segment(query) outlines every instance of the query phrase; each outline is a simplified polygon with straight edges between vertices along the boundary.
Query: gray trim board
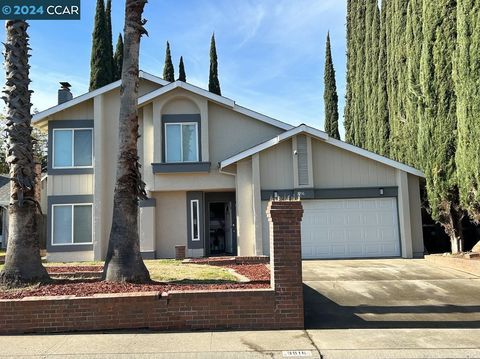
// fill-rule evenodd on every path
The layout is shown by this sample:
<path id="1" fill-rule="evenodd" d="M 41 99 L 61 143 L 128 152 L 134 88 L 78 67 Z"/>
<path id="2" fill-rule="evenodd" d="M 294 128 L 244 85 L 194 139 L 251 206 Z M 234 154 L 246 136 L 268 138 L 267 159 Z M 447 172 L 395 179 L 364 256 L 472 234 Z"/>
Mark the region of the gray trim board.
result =
<path id="1" fill-rule="evenodd" d="M 90 174 L 94 174 L 94 168 L 78 168 L 56 169 L 53 168 L 52 160 L 53 158 L 53 129 L 72 128 L 79 128 L 77 129 L 86 128 L 94 128 L 94 120 L 87 119 L 85 120 L 53 120 L 48 122 L 48 149 L 47 166 L 47 170 L 49 175 L 61 175 Z M 93 150 L 92 156 L 94 156 L 94 148 Z M 91 134 L 94 136 L 94 133 Z"/>
<path id="2" fill-rule="evenodd" d="M 208 172 L 210 171 L 211 163 L 209 162 L 186 162 L 182 163 L 152 163 L 153 173 L 193 173 Z"/>
<path id="3" fill-rule="evenodd" d="M 170 123 L 180 123 L 193 122 L 197 123 L 197 146 L 198 158 L 199 162 L 202 162 L 202 155 L 201 150 L 202 146 L 201 135 L 201 119 L 200 114 L 168 114 L 166 115 L 162 115 L 161 122 L 162 144 L 161 142 L 162 149 L 161 154 L 162 152 L 162 162 L 165 163 L 165 124 Z"/>
<path id="4" fill-rule="evenodd" d="M 57 204 L 64 204 L 87 203 L 92 203 L 93 206 L 94 196 L 92 195 L 67 195 L 63 196 L 48 196 L 47 203 L 48 201 L 47 216 L 47 236 L 46 247 L 47 251 L 52 253 L 57 252 L 66 252 L 85 251 L 89 251 L 93 250 L 93 244 L 75 245 L 55 245 L 55 246 L 51 244 L 52 234 L 52 205 Z"/>
<path id="5" fill-rule="evenodd" d="M 201 249 L 203 250 L 206 239 L 206 232 L 204 228 L 205 223 L 204 219 L 205 215 L 204 206 L 204 197 L 203 192 L 195 191 L 197 192 L 186 192 L 186 205 L 187 209 L 186 213 L 187 217 L 187 249 Z M 191 207 L 190 202 L 193 200 L 198 200 L 198 209 L 199 213 L 198 224 L 198 232 L 200 237 L 200 241 L 192 241 L 191 220 Z"/>
<path id="6" fill-rule="evenodd" d="M 145 200 L 140 200 L 139 202 L 139 206 L 140 208 L 149 207 L 155 207 L 156 205 L 156 199 L 154 198 L 149 198 Z"/>
<path id="7" fill-rule="evenodd" d="M 398 188 L 389 186 L 390 187 L 367 187 L 351 188 L 307 189 L 263 190 L 261 192 L 261 201 L 269 200 L 274 197 L 275 193 L 281 198 L 292 197 L 290 198 L 313 199 L 342 199 L 365 198 L 398 197 Z M 383 190 L 383 194 L 379 193 Z"/>

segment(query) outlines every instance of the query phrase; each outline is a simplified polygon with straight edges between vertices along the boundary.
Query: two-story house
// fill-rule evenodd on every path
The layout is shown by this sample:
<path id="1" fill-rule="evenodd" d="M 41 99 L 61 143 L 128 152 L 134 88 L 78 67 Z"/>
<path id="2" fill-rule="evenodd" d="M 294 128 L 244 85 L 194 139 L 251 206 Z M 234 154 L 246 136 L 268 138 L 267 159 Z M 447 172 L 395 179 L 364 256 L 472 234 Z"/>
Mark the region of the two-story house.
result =
<path id="1" fill-rule="evenodd" d="M 419 181 L 423 173 L 413 168 L 332 138 L 322 131 L 303 125 L 295 127 L 237 105 L 234 101 L 183 82 L 170 83 L 142 71 L 138 105 L 141 136 L 138 143 L 143 179 L 146 183 L 149 199 L 139 203 L 139 214 L 141 250 L 145 258 L 166 258 L 175 256 L 175 245 L 186 245 L 188 256 L 225 255 L 269 255 L 268 224 L 265 211 L 267 203 L 273 197 L 300 197 L 305 211 L 302 224 L 302 258 L 403 257 L 407 258 L 423 255 Z M 49 132 L 48 192 L 48 231 L 47 248 L 49 260 L 64 261 L 102 259 L 106 253 L 111 223 L 115 177 L 120 99 L 120 81 L 74 98 L 65 86 L 59 92 L 59 105 L 34 115 L 34 125 Z"/>

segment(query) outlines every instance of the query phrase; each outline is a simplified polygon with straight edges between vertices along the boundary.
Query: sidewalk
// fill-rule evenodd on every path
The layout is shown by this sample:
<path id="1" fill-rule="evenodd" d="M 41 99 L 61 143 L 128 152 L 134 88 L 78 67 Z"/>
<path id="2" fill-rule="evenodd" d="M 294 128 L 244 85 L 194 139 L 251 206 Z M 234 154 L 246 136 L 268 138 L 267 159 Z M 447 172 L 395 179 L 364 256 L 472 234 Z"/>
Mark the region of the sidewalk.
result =
<path id="1" fill-rule="evenodd" d="M 61 358 L 121 358 L 166 358 L 190 359 L 195 358 L 229 359 L 258 358 L 321 358 L 319 351 L 325 359 L 428 358 L 480 358 L 480 329 L 357 329 L 343 330 L 274 331 L 209 332 L 173 333 L 133 332 L 126 333 L 50 335 L 0 336 L 0 358 L 56 359 Z"/>

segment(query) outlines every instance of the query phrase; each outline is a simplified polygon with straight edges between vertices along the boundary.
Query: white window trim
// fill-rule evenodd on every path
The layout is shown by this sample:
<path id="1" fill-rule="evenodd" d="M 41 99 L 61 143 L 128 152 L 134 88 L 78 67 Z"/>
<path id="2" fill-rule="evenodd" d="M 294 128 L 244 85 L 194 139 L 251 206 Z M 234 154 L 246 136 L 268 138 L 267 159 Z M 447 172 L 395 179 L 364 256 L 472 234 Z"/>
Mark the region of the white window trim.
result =
<path id="1" fill-rule="evenodd" d="M 165 157 L 165 163 L 192 163 L 199 162 L 199 143 L 198 122 L 169 122 L 164 124 L 165 147 L 164 149 Z M 180 153 L 182 160 L 175 162 L 168 162 L 168 152 L 167 150 L 168 146 L 167 125 L 180 125 L 181 130 Z M 196 159 L 193 161 L 183 161 L 183 125 L 195 125 L 196 144 L 197 148 L 196 149 Z"/>
<path id="2" fill-rule="evenodd" d="M 197 199 L 195 200 L 191 200 L 190 203 L 191 224 L 191 235 L 192 241 L 199 241 L 201 240 L 200 221 L 200 217 L 199 200 Z M 197 218 L 197 238 L 195 238 L 194 233 L 194 220 L 193 222 L 194 214 L 194 203 L 198 204 L 197 205 L 196 208 L 197 208 L 196 212 Z"/>
<path id="3" fill-rule="evenodd" d="M 94 147 L 93 132 L 93 128 L 54 128 L 52 134 L 52 169 L 74 169 L 93 168 L 94 162 Z M 78 130 L 90 130 L 92 135 L 92 165 L 88 166 L 75 166 L 74 163 L 75 153 L 74 149 L 75 141 L 75 136 L 74 132 Z M 65 166 L 59 167 L 55 166 L 55 131 L 72 131 L 72 144 L 71 142 L 72 150 L 72 156 L 71 160 L 72 166 Z"/>
<path id="4" fill-rule="evenodd" d="M 93 244 L 93 230 L 94 222 L 93 207 L 93 203 L 59 203 L 57 204 L 52 204 L 52 209 L 51 214 L 52 212 L 51 231 L 51 246 L 69 246 L 86 245 Z M 74 219 L 75 221 L 74 212 L 74 206 L 85 206 L 88 205 L 92 207 L 92 242 L 73 243 L 74 237 Z M 60 243 L 54 244 L 54 237 L 55 233 L 54 232 L 55 214 L 54 207 L 59 207 L 62 206 L 70 206 L 72 215 L 71 238 L 71 243 Z"/>

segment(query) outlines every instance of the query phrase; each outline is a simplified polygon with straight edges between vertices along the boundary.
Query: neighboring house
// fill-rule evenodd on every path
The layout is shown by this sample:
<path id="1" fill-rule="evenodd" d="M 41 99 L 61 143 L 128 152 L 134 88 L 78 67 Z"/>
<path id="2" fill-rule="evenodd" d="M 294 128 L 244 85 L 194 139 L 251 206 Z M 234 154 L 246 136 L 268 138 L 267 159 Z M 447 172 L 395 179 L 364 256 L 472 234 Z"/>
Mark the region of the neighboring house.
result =
<path id="1" fill-rule="evenodd" d="M 5 250 L 6 246 L 8 237 L 8 206 L 10 198 L 10 182 L 8 174 L 0 174 L 0 237 L 0 248 Z"/>
<path id="2" fill-rule="evenodd" d="M 141 136 L 138 145 L 142 174 L 150 199 L 139 202 L 140 244 L 144 258 L 174 257 L 176 245 L 187 245 L 187 255 L 194 257 L 221 254 L 248 256 L 269 254 L 268 225 L 265 211 L 268 200 L 275 197 L 301 198 L 304 209 L 302 228 L 302 254 L 304 258 L 401 257 L 409 258 L 423 255 L 423 249 L 419 179 L 423 174 L 416 169 L 331 138 L 324 132 L 305 125 L 295 127 L 237 105 L 234 101 L 183 82 L 169 83 L 145 72 L 140 72 L 139 116 Z M 111 223 L 116 164 L 120 99 L 120 81 L 111 84 L 73 99 L 65 87 L 59 91 L 60 104 L 35 115 L 33 121 L 36 126 L 49 132 L 48 233 L 47 248 L 49 260 L 96 260 L 105 258 Z"/>

